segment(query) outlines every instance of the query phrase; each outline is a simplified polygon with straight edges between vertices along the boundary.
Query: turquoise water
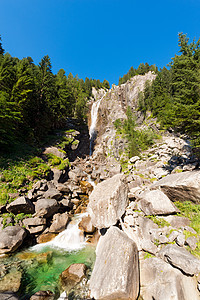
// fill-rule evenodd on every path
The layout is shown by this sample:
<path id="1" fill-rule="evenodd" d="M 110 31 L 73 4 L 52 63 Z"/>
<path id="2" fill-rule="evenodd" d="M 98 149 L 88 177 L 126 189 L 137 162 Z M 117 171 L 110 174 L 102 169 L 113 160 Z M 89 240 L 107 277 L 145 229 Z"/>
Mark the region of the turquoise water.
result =
<path id="1" fill-rule="evenodd" d="M 93 266 L 95 259 L 95 247 L 89 245 L 84 248 L 80 250 L 71 252 L 67 252 L 62 250 L 57 250 L 49 247 L 43 248 L 43 250 L 37 253 L 31 252 L 24 252 L 24 255 L 36 256 L 33 259 L 33 257 L 20 260 L 21 254 L 23 257 L 23 252 L 17 257 L 21 262 L 21 269 L 23 270 L 23 274 L 21 287 L 19 292 L 20 300 L 24 300 L 40 290 L 49 290 L 55 293 L 58 298 L 60 294 L 59 285 L 59 275 L 69 266 L 74 263 L 83 263 L 91 270 Z"/>

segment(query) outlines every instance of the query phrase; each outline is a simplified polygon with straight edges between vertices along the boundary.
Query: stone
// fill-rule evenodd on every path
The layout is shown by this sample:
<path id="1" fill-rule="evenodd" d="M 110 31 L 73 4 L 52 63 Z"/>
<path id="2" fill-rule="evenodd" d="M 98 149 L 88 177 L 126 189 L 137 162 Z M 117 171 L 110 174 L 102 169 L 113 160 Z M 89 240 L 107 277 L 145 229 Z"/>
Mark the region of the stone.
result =
<path id="1" fill-rule="evenodd" d="M 92 184 L 86 181 L 80 181 L 80 184 L 82 192 L 88 194 L 92 192 L 93 188 L 93 186 L 91 185 Z"/>
<path id="2" fill-rule="evenodd" d="M 116 227 L 112 226 L 108 230 L 105 235 L 100 237 L 96 250 L 96 259 L 93 271 L 89 283 L 89 287 L 91 291 L 91 298 L 93 297 L 96 299 L 120 299 L 127 300 L 129 299 L 136 300 L 138 296 L 139 290 L 139 259 L 138 250 L 136 244 L 123 232 Z"/>
<path id="3" fill-rule="evenodd" d="M 185 243 L 185 236 L 182 232 L 177 235 L 176 242 L 178 246 L 183 247 Z"/>
<path id="4" fill-rule="evenodd" d="M 19 290 L 21 283 L 22 273 L 19 271 L 15 269 L 13 270 L 12 270 L 8 273 L 2 278 L 0 280 L 0 292 L 7 292 L 5 291 L 13 292 L 17 292 Z M 2 299 L 1 297 L 0 299 Z M 10 299 L 9 297 L 8 299 Z"/>
<path id="5" fill-rule="evenodd" d="M 92 233 L 96 230 L 91 221 L 91 217 L 90 216 L 87 216 L 83 217 L 78 226 L 80 227 L 78 228 L 87 233 Z"/>
<path id="6" fill-rule="evenodd" d="M 49 291 L 39 291 L 35 293 L 35 294 L 30 297 L 30 300 L 54 300 L 55 298 L 55 294 L 52 292 L 48 290 Z"/>
<path id="7" fill-rule="evenodd" d="M 187 238 L 185 242 L 185 244 L 189 246 L 192 250 L 195 250 L 197 246 L 197 240 L 195 236 L 191 236 Z"/>
<path id="8" fill-rule="evenodd" d="M 169 216 L 163 216 L 162 218 L 169 223 L 172 227 L 177 228 L 179 228 L 187 226 L 190 224 L 190 220 L 188 218 L 184 217 L 176 216 L 177 215 L 173 215 Z"/>
<path id="9" fill-rule="evenodd" d="M 1 293 L 0 291 L 0 299 L 3 300 L 19 300 L 18 296 L 13 292 L 11 291 L 8 291 L 6 292 Z"/>
<path id="10" fill-rule="evenodd" d="M 170 200 L 175 201 L 192 201 L 195 203 L 199 203 L 200 201 L 200 170 L 196 170 L 192 171 L 188 171 L 180 173 L 174 174 L 169 175 L 164 178 L 160 180 L 151 187 L 154 188 L 160 187 L 164 193 L 168 196 Z"/>
<path id="11" fill-rule="evenodd" d="M 38 217 L 34 217 L 32 218 L 27 218 L 23 220 L 23 225 L 27 228 L 34 226 L 45 225 L 46 225 L 46 220 L 47 219 Z"/>
<path id="12" fill-rule="evenodd" d="M 134 163 L 139 160 L 140 160 L 140 157 L 138 156 L 133 156 L 135 157 L 131 157 L 129 161 L 130 163 Z"/>
<path id="13" fill-rule="evenodd" d="M 145 214 L 146 215 L 167 215 L 179 212 L 179 211 L 176 207 L 170 200 L 162 191 L 158 190 L 155 190 L 151 191 L 146 191 L 140 194 L 140 195 L 137 200 L 138 202 L 138 206 Z"/>
<path id="14" fill-rule="evenodd" d="M 140 282 L 141 290 L 140 295 L 143 300 L 153 300 L 151 299 L 160 300 L 189 300 L 187 299 L 198 300 L 199 298 L 199 293 L 196 287 L 197 285 L 195 278 L 184 276 L 179 270 L 174 268 L 165 262 L 161 259 L 154 257 L 153 258 L 149 258 L 140 261 Z"/>
<path id="15" fill-rule="evenodd" d="M 177 244 L 171 244 L 166 246 L 161 250 L 159 251 L 158 256 L 164 260 L 169 263 L 174 267 L 180 269 L 184 274 L 192 276 L 194 275 L 198 275 L 200 271 L 200 260 L 194 256 L 189 252 L 185 249 L 176 245 Z"/>
<path id="16" fill-rule="evenodd" d="M 56 187 L 58 191 L 65 194 L 66 192 L 67 194 L 71 191 L 70 190 L 67 184 L 65 184 L 59 183 Z"/>
<path id="17" fill-rule="evenodd" d="M 47 232 L 49 233 L 44 233 L 40 235 L 39 236 L 37 239 L 37 243 L 45 243 L 50 241 L 54 239 L 57 235 L 58 234 L 52 233 Z"/>
<path id="18" fill-rule="evenodd" d="M 85 264 L 80 264 L 76 263 L 78 264 L 73 264 L 71 265 L 65 270 L 61 273 L 60 277 L 60 281 L 62 288 L 68 291 L 69 290 L 82 280 L 85 276 L 86 278 L 86 272 L 87 268 Z"/>
<path id="19" fill-rule="evenodd" d="M 54 188 L 48 190 L 43 194 L 43 198 L 50 199 L 54 199 L 59 200 L 61 198 L 62 194 L 56 189 L 52 189 Z"/>
<path id="20" fill-rule="evenodd" d="M 53 217 L 52 223 L 49 229 L 49 233 L 50 232 L 58 233 L 61 232 L 66 228 L 69 221 L 69 218 L 68 213 L 62 213 L 64 214 L 57 213 L 59 214 L 55 214 Z"/>
<path id="21" fill-rule="evenodd" d="M 65 153 L 61 151 L 57 148 L 52 146 L 53 147 L 48 147 L 44 150 L 43 154 L 52 154 L 63 159 L 66 158 L 66 153 Z"/>
<path id="22" fill-rule="evenodd" d="M 16 215 L 17 214 L 22 213 L 26 214 L 30 214 L 34 213 L 35 209 L 34 210 L 34 205 L 32 204 L 30 200 L 23 196 L 18 198 L 6 206 L 7 211 L 12 213 Z"/>
<path id="23" fill-rule="evenodd" d="M 125 178 L 123 174 L 117 174 L 111 178 L 104 181 L 98 184 L 92 192 L 89 198 L 88 211 L 90 215 L 91 219 L 93 225 L 99 229 L 108 227 L 115 224 L 124 213 L 126 208 L 128 204 L 128 193 L 127 186 L 125 182 Z"/>
<path id="24" fill-rule="evenodd" d="M 0 231 L 0 254 L 3 254 L 13 252 L 21 245 L 23 241 L 26 236 L 26 232 L 24 228 L 17 225 L 15 226 L 9 226 Z"/>
<path id="25" fill-rule="evenodd" d="M 179 232 L 177 231 L 172 231 L 168 238 L 168 242 L 171 243 L 176 239 L 179 234 Z"/>
<path id="26" fill-rule="evenodd" d="M 35 204 L 35 206 L 36 216 L 40 217 L 44 217 L 47 218 L 58 212 L 59 207 L 58 202 L 54 199 L 47 199 L 43 198 L 45 199 L 39 199 Z"/>
<path id="27" fill-rule="evenodd" d="M 61 170 L 54 168 L 52 169 L 53 175 L 53 182 L 51 182 L 55 185 L 57 185 L 59 183 L 65 183 L 67 181 L 68 177 L 68 175 L 66 170 Z"/>

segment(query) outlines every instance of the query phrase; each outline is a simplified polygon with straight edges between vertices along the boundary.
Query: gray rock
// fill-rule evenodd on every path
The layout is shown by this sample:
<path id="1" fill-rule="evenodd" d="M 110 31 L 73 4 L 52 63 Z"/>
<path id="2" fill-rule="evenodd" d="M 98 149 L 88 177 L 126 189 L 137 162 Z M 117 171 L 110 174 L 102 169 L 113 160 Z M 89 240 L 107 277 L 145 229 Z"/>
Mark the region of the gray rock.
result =
<path id="1" fill-rule="evenodd" d="M 194 256 L 185 249 L 174 244 L 170 245 L 168 245 L 163 248 L 158 254 L 159 257 L 163 259 L 167 262 L 171 264 L 173 266 L 181 270 L 184 274 L 191 275 L 191 276 L 199 273 L 200 271 L 200 260 Z"/>
<path id="2" fill-rule="evenodd" d="M 175 228 L 179 228 L 187 226 L 190 224 L 190 220 L 188 218 L 184 217 L 176 216 L 177 215 L 171 215 L 173 216 L 168 216 L 164 217 L 166 216 L 161 217 L 165 220 L 169 223 L 170 223 L 171 226 Z"/>
<path id="3" fill-rule="evenodd" d="M 61 198 L 62 194 L 56 189 L 52 189 L 54 188 L 47 190 L 43 195 L 44 198 L 49 199 L 47 198 L 51 199 L 54 199 L 59 200 Z"/>
<path id="4" fill-rule="evenodd" d="M 29 214 L 34 213 L 34 206 L 29 199 L 28 199 L 24 197 L 20 197 L 18 198 L 6 206 L 7 211 L 8 211 L 14 214 L 24 213 L 25 214 Z"/>
<path id="5" fill-rule="evenodd" d="M 195 250 L 197 246 L 197 240 L 195 236 L 190 236 L 192 237 L 188 237 L 185 242 L 185 244 L 189 246 L 192 250 Z"/>
<path id="6" fill-rule="evenodd" d="M 179 211 L 176 207 L 170 200 L 162 191 L 158 190 L 155 190 L 151 191 L 147 191 L 142 193 L 138 198 L 139 202 L 138 203 L 138 207 L 147 215 L 168 215 L 173 213 L 180 212 Z"/>
<path id="7" fill-rule="evenodd" d="M 200 170 L 197 170 L 193 171 L 188 171 L 176 174 L 171 174 L 160 180 L 151 187 L 154 188 L 161 187 L 161 188 L 166 195 L 173 201 L 192 201 L 195 203 L 199 203 L 200 201 Z"/>
<path id="8" fill-rule="evenodd" d="M 132 240 L 128 238 L 126 234 L 121 231 L 116 227 L 111 227 L 104 236 L 101 237 L 98 243 L 96 251 L 96 260 L 94 268 L 91 276 L 89 285 L 91 292 L 91 297 L 94 297 L 96 299 L 121 299 L 126 300 L 130 299 L 134 300 L 137 299 L 139 291 L 139 262 L 137 246 Z"/>
<path id="9" fill-rule="evenodd" d="M 129 161 L 131 162 L 129 163 L 134 163 L 139 160 L 140 160 L 140 157 L 138 156 L 133 156 L 135 157 L 131 157 Z"/>
<path id="10" fill-rule="evenodd" d="M 185 243 L 185 235 L 183 233 L 179 233 L 176 239 L 176 242 L 178 246 L 183 247 Z"/>
<path id="11" fill-rule="evenodd" d="M 67 269 L 62 272 L 60 276 L 60 280 L 62 288 L 66 291 L 70 290 L 71 288 L 75 286 L 85 277 L 86 277 L 86 272 L 87 268 L 85 264 L 80 264 L 76 263 L 78 264 L 73 264 L 68 267 Z"/>
<path id="12" fill-rule="evenodd" d="M 116 224 L 117 220 L 123 215 L 128 204 L 128 193 L 127 186 L 125 182 L 124 174 L 117 174 L 111 178 L 104 181 L 98 184 L 92 192 L 89 198 L 88 211 L 91 217 L 92 224 L 96 227 L 100 229 L 102 228 L 106 228 L 112 225 Z"/>
<path id="13" fill-rule="evenodd" d="M 188 277 L 183 275 L 179 270 L 172 267 L 159 258 L 154 257 L 143 260 L 141 260 L 140 265 L 140 271 L 141 295 L 143 300 L 153 300 L 151 299 L 160 300 L 188 300 L 190 299 L 195 300 L 199 300 L 199 294 L 197 289 L 197 285 L 196 281 L 194 277 Z"/>
<path id="14" fill-rule="evenodd" d="M 11 291 L 8 291 L 6 292 L 1 293 L 0 291 L 0 299 L 3 300 L 9 300 L 7 299 L 12 300 L 18 300 L 19 299 L 17 295 L 13 292 Z"/>
<path id="15" fill-rule="evenodd" d="M 59 170 L 55 168 L 52 169 L 53 175 L 53 184 L 56 185 L 59 183 L 62 183 L 67 182 L 65 181 L 69 178 L 68 177 L 66 170 Z"/>
<path id="16" fill-rule="evenodd" d="M 87 233 L 93 233 L 95 231 L 95 227 L 92 224 L 90 216 L 86 216 L 82 218 L 79 224 L 79 229 L 80 229 Z"/>
<path id="17" fill-rule="evenodd" d="M 61 151 L 57 148 L 52 146 L 53 147 L 48 147 L 44 150 L 43 154 L 52 154 L 63 159 L 66 157 L 66 153 L 65 153 Z"/>
<path id="18" fill-rule="evenodd" d="M 58 202 L 54 199 L 38 199 L 35 205 L 36 216 L 40 217 L 44 217 L 47 218 L 53 215 L 53 214 L 58 212 L 59 207 Z"/>
<path id="19" fill-rule="evenodd" d="M 56 214 L 53 217 L 52 223 L 49 229 L 49 232 L 59 233 L 59 232 L 63 231 L 66 227 L 69 221 L 69 217 L 67 213 L 59 214 L 60 213 Z"/>
<path id="20" fill-rule="evenodd" d="M 25 227 L 37 226 L 42 225 L 46 225 L 46 220 L 45 218 L 35 217 L 33 218 L 27 218 L 23 220 L 23 223 Z"/>
<path id="21" fill-rule="evenodd" d="M 23 241 L 26 236 L 26 232 L 24 228 L 19 226 L 9 226 L 0 231 L 0 254 L 8 253 L 13 252 L 21 245 Z"/>
<path id="22" fill-rule="evenodd" d="M 53 292 L 49 291 L 39 291 L 37 292 L 33 295 L 31 296 L 30 300 L 54 300 L 55 298 L 55 294 Z"/>
<path id="23" fill-rule="evenodd" d="M 177 231 L 172 231 L 168 238 L 169 243 L 171 243 L 176 239 L 179 234 L 179 232 Z"/>

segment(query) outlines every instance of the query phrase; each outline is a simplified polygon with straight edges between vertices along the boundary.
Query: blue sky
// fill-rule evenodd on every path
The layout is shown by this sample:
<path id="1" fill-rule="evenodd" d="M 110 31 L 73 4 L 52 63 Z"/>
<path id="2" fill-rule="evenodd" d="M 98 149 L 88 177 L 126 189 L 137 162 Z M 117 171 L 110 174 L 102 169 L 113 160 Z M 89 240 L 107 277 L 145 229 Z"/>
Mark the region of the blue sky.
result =
<path id="1" fill-rule="evenodd" d="M 156 65 L 160 68 L 167 65 L 173 56 L 178 53 L 178 32 L 186 33 L 191 40 L 200 38 L 200 0 L 150 0 L 56 0 L 1 0 L 0 9 L 0 32 L 4 49 L 12 55 L 20 58 L 31 56 L 36 65 L 46 53 L 50 56 L 54 74 L 62 67 L 68 75 L 69 71 L 74 75 L 78 74 L 79 78 L 89 77 L 102 80 L 106 79 L 111 83 L 118 84 L 119 76 L 126 74 L 132 65 L 135 69 L 142 62 Z"/>

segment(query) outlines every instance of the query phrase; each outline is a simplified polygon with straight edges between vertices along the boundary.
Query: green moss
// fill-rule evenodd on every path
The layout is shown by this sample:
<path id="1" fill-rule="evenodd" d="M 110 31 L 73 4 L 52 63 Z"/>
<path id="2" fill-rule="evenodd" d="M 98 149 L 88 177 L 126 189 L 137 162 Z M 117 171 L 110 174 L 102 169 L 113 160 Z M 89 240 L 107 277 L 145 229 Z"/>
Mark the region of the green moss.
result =
<path id="1" fill-rule="evenodd" d="M 29 218 L 33 216 L 30 214 L 26 214 L 22 213 L 15 215 L 12 213 L 5 213 L 0 216 L 3 218 L 3 223 L 2 221 L 3 227 L 4 228 L 9 226 L 13 226 L 19 224 L 19 222 L 26 218 Z M 7 220 L 8 218 L 12 218 L 13 220 L 13 225 L 12 223 L 8 223 L 7 225 Z"/>
<path id="2" fill-rule="evenodd" d="M 148 252 L 145 252 L 144 257 L 144 259 L 147 259 L 153 257 L 155 256 Z"/>
<path id="3" fill-rule="evenodd" d="M 169 227 L 170 226 L 170 222 L 169 224 L 165 219 L 156 217 L 157 216 L 153 216 L 150 215 L 146 217 L 152 220 L 152 221 L 160 227 L 165 227 L 165 226 Z"/>

